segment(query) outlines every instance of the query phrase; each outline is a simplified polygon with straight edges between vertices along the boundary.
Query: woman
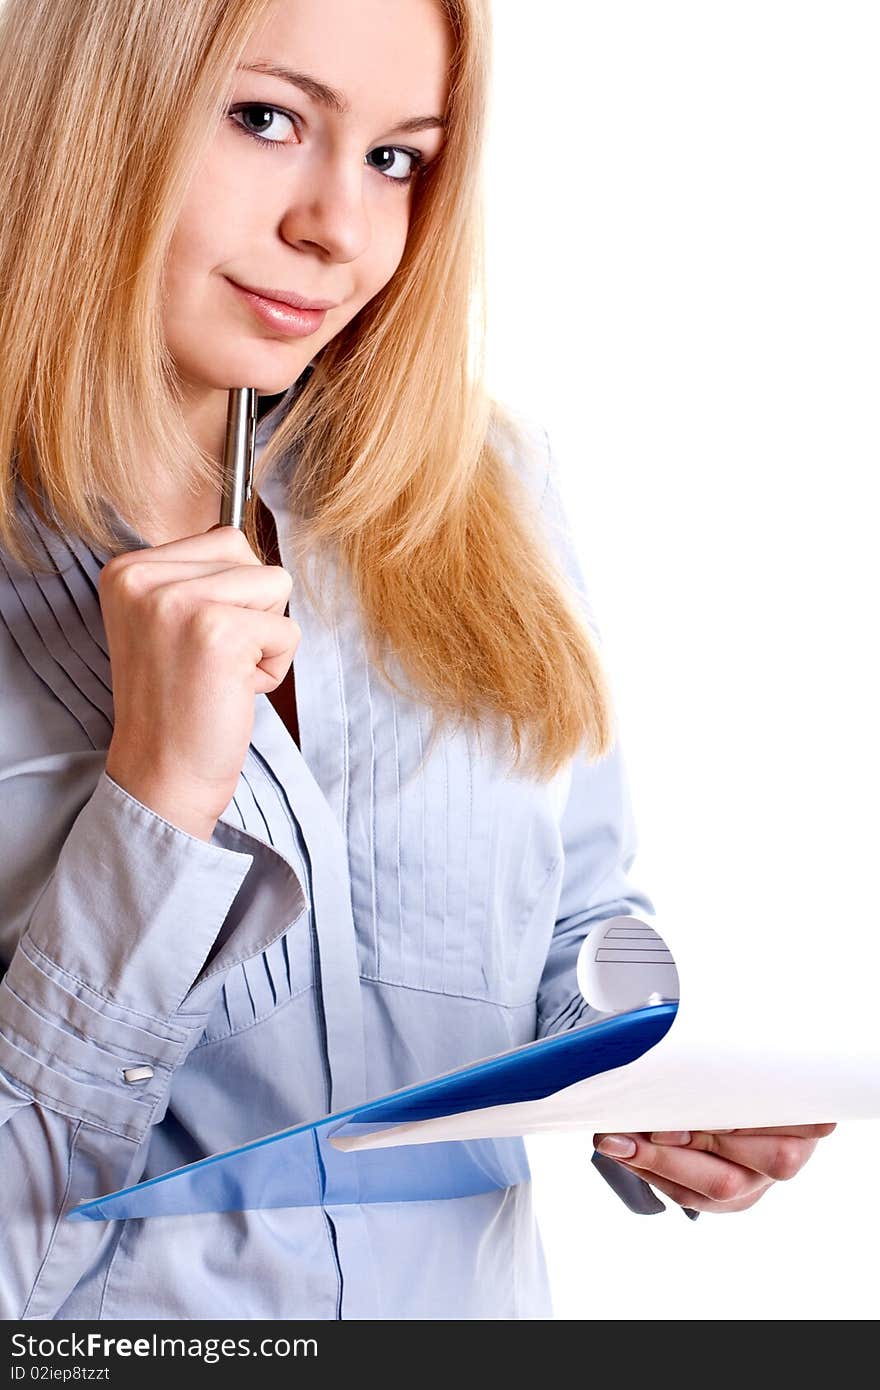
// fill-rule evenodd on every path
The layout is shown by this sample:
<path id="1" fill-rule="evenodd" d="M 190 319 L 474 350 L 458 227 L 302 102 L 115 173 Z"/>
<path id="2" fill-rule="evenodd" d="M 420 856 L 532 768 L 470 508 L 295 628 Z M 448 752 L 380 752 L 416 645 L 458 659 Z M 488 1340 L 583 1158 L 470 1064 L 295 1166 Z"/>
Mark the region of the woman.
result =
<path id="1" fill-rule="evenodd" d="M 438 1177 L 428 1198 L 348 1201 L 322 1173 L 315 1204 L 112 1223 L 65 1222 L 74 1203 L 589 1019 L 574 976 L 578 947 L 596 920 L 653 908 L 627 878 L 635 850 L 628 796 L 592 619 L 541 432 L 489 402 L 471 358 L 473 290 L 480 288 L 479 182 L 490 33 L 485 0 L 129 0 L 6 0 L 0 36 L 5 101 L 0 154 L 9 215 L 3 227 L 0 573 L 0 803 L 4 832 L 0 1067 L 4 1316 L 8 1318 L 501 1318 L 549 1316 L 550 1304 L 521 1141 L 475 1145 Z M 824 1126 L 792 1134 L 694 1135 L 685 1148 L 636 1136 L 632 1169 L 693 1210 L 739 1210 L 804 1162 Z M 227 391 L 247 383 L 264 399 L 255 499 L 245 535 L 217 525 Z M 259 289 L 327 304 L 288 314 Z"/>

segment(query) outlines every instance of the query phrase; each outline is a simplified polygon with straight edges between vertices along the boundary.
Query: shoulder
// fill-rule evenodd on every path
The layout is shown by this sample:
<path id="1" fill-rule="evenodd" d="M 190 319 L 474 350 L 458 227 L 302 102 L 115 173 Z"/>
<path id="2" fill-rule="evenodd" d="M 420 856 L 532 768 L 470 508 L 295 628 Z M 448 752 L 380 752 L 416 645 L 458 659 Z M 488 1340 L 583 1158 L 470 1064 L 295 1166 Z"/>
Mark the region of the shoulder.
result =
<path id="1" fill-rule="evenodd" d="M 572 548 L 573 535 L 567 500 L 569 482 L 563 464 L 566 450 L 560 454 L 555 441 L 555 431 L 536 417 L 516 411 L 502 403 L 494 413 L 488 436 L 495 444 L 513 476 L 523 485 L 523 498 L 526 504 L 534 506 L 547 540 L 554 551 L 568 552 Z"/>
<path id="2" fill-rule="evenodd" d="M 492 429 L 501 450 L 513 473 L 524 486 L 523 498 L 525 505 L 532 507 L 532 517 L 558 573 L 594 638 L 601 644 L 602 636 L 585 573 L 585 550 L 577 522 L 577 513 L 569 510 L 569 496 L 573 473 L 571 449 L 557 447 L 557 430 L 534 417 L 514 411 L 506 405 L 502 405 Z"/>
<path id="3" fill-rule="evenodd" d="M 535 417 L 516 410 L 506 403 L 495 400 L 493 406 L 488 433 L 489 441 L 498 451 L 513 473 L 525 487 L 534 501 L 540 505 L 545 497 L 551 463 L 551 449 L 548 431 L 544 424 Z"/>

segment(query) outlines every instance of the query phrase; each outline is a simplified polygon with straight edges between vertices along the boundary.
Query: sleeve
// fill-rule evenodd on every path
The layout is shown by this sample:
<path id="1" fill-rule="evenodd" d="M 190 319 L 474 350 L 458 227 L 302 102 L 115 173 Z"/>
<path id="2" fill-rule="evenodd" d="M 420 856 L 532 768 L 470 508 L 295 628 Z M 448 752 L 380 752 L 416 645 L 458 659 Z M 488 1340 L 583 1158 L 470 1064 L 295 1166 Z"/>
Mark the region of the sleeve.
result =
<path id="1" fill-rule="evenodd" d="M 537 1037 L 547 1036 L 584 1024 L 601 1015 L 580 993 L 576 973 L 579 948 L 594 925 L 610 917 L 633 916 L 654 925 L 655 910 L 652 900 L 633 883 L 630 874 L 636 854 L 637 842 L 624 761 L 618 741 L 608 756 L 591 765 L 580 755 L 573 766 L 570 788 L 560 827 L 563 841 L 564 869 L 555 925 L 538 992 Z"/>
<path id="2" fill-rule="evenodd" d="M 582 750 L 572 762 L 570 785 L 560 824 L 564 859 L 564 869 L 555 925 L 538 992 L 537 1038 L 547 1036 L 587 1023 L 599 1013 L 580 995 L 576 975 L 577 957 L 584 939 L 595 924 L 612 916 L 634 916 L 653 925 L 655 910 L 652 900 L 632 881 L 631 872 L 637 850 L 637 835 L 624 756 L 617 732 L 611 752 L 591 763 Z M 559 465 L 545 429 L 548 468 L 540 507 L 555 556 L 586 622 L 601 649 L 601 634 L 587 589 L 561 491 Z"/>
<path id="3" fill-rule="evenodd" d="M 637 853 L 637 836 L 626 768 L 618 732 L 612 748 L 604 758 L 591 763 L 580 753 L 573 763 L 569 790 L 560 825 L 564 857 L 564 869 L 555 925 L 538 993 L 537 1038 L 586 1024 L 601 1014 L 580 993 L 575 972 L 580 947 L 595 924 L 612 916 L 635 916 L 653 926 L 656 914 L 653 900 L 632 881 L 631 872 Z M 560 488 L 559 469 L 548 434 L 544 431 L 549 463 L 541 506 L 562 571 L 573 587 L 573 594 L 601 650 L 601 634 L 587 589 Z M 614 1160 L 594 1150 L 591 1163 L 629 1210 L 640 1215 L 657 1214 L 667 1208 L 642 1177 Z M 698 1212 L 683 1207 L 688 1218 L 697 1219 Z"/>
<path id="4" fill-rule="evenodd" d="M 137 1181 L 143 1169 L 151 1127 L 164 1116 L 173 1077 L 201 1034 L 228 968 L 255 948 L 245 937 L 271 923 L 275 935 L 306 907 L 301 886 L 286 861 L 254 837 L 218 822 L 219 841 L 205 842 L 172 825 L 129 794 L 102 770 L 92 793 L 76 817 L 31 908 L 0 985 L 0 1223 L 4 1234 L 0 1288 L 0 1318 L 51 1318 L 113 1233 L 112 1224 L 64 1221 L 65 1212 L 81 1200 Z M 235 929 L 247 908 L 256 905 L 257 925 Z M 32 761 L 17 781 L 24 783 L 40 769 Z M 14 903 L 8 900 L 3 914 L 14 918 Z"/>

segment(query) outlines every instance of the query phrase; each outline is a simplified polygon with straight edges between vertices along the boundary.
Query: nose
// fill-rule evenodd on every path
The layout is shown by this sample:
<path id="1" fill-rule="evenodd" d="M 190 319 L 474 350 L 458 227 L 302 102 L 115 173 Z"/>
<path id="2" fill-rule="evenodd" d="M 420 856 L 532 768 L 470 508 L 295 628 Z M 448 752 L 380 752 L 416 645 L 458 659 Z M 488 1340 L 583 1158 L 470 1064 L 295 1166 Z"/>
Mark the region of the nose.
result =
<path id="1" fill-rule="evenodd" d="M 364 253 L 370 242 L 370 225 L 366 201 L 366 180 L 370 172 L 362 156 L 360 162 L 350 153 L 302 163 L 282 221 L 282 233 L 291 245 L 305 249 L 318 249 L 333 260 L 352 261 Z"/>

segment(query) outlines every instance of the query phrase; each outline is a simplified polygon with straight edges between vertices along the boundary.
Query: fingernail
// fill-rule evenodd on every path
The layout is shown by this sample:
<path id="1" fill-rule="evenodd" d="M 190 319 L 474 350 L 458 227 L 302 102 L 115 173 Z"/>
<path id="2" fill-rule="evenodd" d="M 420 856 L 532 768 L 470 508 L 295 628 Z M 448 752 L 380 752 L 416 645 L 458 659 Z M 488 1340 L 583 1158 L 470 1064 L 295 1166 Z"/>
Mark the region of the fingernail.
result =
<path id="1" fill-rule="evenodd" d="M 621 1135 L 608 1135 L 601 1140 L 597 1147 L 600 1152 L 610 1156 L 626 1158 L 631 1157 L 636 1153 L 637 1145 L 631 1138 Z"/>
<path id="2" fill-rule="evenodd" d="M 653 1132 L 650 1137 L 653 1143 L 685 1146 L 691 1142 L 691 1133 L 688 1131 L 679 1131 L 677 1132 Z"/>

